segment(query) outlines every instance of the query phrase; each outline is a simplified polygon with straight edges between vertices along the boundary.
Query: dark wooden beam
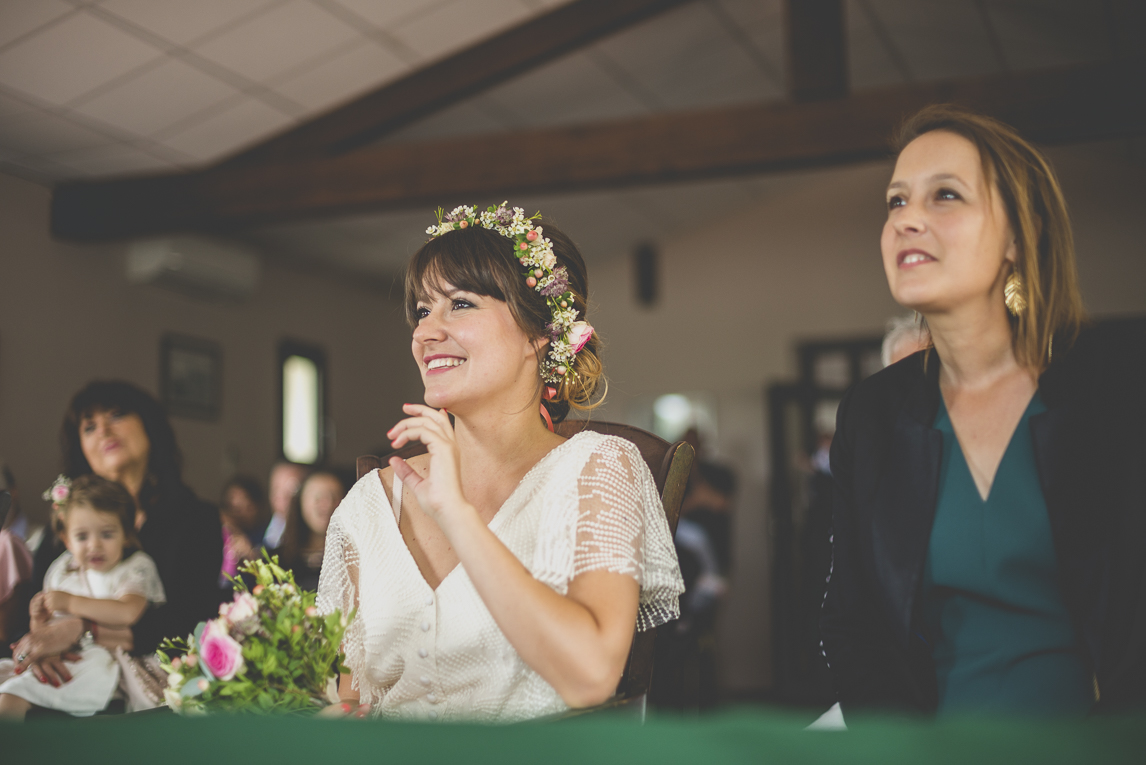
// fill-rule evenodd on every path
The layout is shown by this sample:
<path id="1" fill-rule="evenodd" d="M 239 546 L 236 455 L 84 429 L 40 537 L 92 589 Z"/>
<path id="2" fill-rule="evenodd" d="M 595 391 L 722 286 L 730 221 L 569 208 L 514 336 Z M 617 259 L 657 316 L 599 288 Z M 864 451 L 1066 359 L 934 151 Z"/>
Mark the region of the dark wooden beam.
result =
<path id="1" fill-rule="evenodd" d="M 788 0 L 785 4 L 785 33 L 787 49 L 789 92 L 793 101 L 804 102 L 843 98 L 848 94 L 848 64 L 846 52 L 846 35 L 843 0 Z"/>
<path id="2" fill-rule="evenodd" d="M 930 102 L 956 102 L 1001 118 L 1033 140 L 1048 143 L 1092 140 L 1146 133 L 1146 58 L 1131 62 L 900 86 L 858 94 L 847 99 L 799 104 L 753 105 L 658 115 L 603 124 L 548 129 L 420 143 L 383 145 L 328 159 L 209 170 L 195 174 L 62 184 L 54 190 L 51 229 L 60 238 L 89 241 L 141 236 L 183 230 L 218 230 L 268 222 L 402 207 L 447 205 L 522 192 L 541 193 L 649 184 L 855 162 L 888 156 L 890 136 L 904 118 Z"/>
<path id="3" fill-rule="evenodd" d="M 395 130 L 547 62 L 686 2 L 688 0 L 575 0 L 404 77 L 225 160 L 222 165 L 239 165 L 337 155 L 366 145 Z"/>

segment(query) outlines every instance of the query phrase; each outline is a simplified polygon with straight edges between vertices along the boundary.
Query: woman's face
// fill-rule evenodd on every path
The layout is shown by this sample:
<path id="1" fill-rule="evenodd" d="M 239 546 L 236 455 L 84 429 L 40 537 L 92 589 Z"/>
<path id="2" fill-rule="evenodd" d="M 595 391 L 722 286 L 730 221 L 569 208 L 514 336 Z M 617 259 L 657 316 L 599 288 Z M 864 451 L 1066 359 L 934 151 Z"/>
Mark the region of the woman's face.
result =
<path id="1" fill-rule="evenodd" d="M 916 138 L 900 154 L 887 192 L 888 214 L 881 239 L 883 265 L 893 297 L 898 303 L 927 315 L 941 314 L 978 301 L 1001 308 L 1003 285 L 1016 256 L 1014 239 L 1000 195 L 984 174 L 978 150 L 969 140 L 947 131 L 933 131 Z"/>
<path id="2" fill-rule="evenodd" d="M 300 498 L 301 513 L 304 521 L 315 534 L 325 534 L 332 515 L 343 496 L 341 482 L 330 474 L 317 474 L 306 481 L 301 489 Z"/>
<path id="3" fill-rule="evenodd" d="M 242 487 L 236 485 L 228 488 L 224 496 L 225 507 L 223 509 L 224 513 L 230 517 L 244 530 L 251 530 L 257 519 L 259 511 L 259 507 Z"/>
<path id="4" fill-rule="evenodd" d="M 425 401 L 430 406 L 460 411 L 476 403 L 507 397 L 519 409 L 538 389 L 537 341 L 531 341 L 515 321 L 506 302 L 494 298 L 456 289 L 445 284 L 445 294 L 435 294 L 418 304 L 418 324 L 413 333 L 412 352 L 420 370 L 425 387 Z"/>
<path id="5" fill-rule="evenodd" d="M 124 473 L 136 470 L 146 470 L 150 452 L 150 443 L 140 417 L 136 413 L 125 414 L 103 409 L 81 419 L 79 426 L 81 450 L 95 474 L 110 480 L 119 480 Z"/>

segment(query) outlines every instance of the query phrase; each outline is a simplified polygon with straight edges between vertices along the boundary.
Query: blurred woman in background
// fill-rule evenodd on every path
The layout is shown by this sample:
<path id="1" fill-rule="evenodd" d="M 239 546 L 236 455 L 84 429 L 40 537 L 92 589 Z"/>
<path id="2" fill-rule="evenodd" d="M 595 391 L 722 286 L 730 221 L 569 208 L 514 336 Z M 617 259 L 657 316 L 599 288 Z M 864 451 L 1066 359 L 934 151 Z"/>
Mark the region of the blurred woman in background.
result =
<path id="1" fill-rule="evenodd" d="M 319 469 L 307 475 L 303 480 L 297 493 L 292 500 L 283 536 L 282 545 L 278 551 L 280 565 L 293 571 L 296 582 L 301 589 L 317 591 L 327 532 L 331 517 L 346 493 L 345 483 L 335 472 Z"/>
<path id="2" fill-rule="evenodd" d="M 1082 715 L 1093 709 L 1122 709 L 1146 703 L 1146 438 L 1142 387 L 1146 341 L 1140 328 L 1128 323 L 1085 329 L 1070 224 L 1063 196 L 1047 159 L 1006 124 L 952 107 L 934 106 L 922 111 L 906 124 L 887 196 L 888 216 L 881 241 L 884 267 L 894 299 L 924 316 L 931 345 L 856 385 L 840 404 L 830 463 L 835 487 L 833 566 L 822 617 L 822 643 L 844 712 L 860 706 L 895 707 L 942 713 L 975 712 Z"/>
<path id="3" fill-rule="evenodd" d="M 229 589 L 231 585 L 227 577 L 235 577 L 239 563 L 259 557 L 263 546 L 263 534 L 271 517 L 262 488 L 257 480 L 252 476 L 240 474 L 231 478 L 225 485 L 221 493 L 219 509 L 222 526 L 223 550 L 223 562 L 220 574 L 220 586 Z"/>

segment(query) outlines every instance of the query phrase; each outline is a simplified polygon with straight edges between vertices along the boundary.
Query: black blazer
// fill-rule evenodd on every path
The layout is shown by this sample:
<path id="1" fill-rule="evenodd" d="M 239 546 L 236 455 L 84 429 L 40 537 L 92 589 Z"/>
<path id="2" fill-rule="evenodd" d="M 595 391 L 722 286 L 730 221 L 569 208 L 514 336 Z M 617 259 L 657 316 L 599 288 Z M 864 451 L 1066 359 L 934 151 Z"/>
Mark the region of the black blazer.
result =
<path id="1" fill-rule="evenodd" d="M 932 426 L 940 402 L 938 357 L 933 350 L 925 367 L 922 351 L 857 384 L 843 397 L 830 456 L 835 490 L 833 514 L 833 563 L 821 619 L 822 645 L 842 708 L 877 707 L 933 712 L 938 704 L 935 671 L 921 628 L 920 587 L 937 499 L 942 447 L 942 434 Z M 1123 321 L 1084 331 L 1072 348 L 1057 353 L 1038 384 L 1047 411 L 1030 419 L 1036 462 L 1052 528 L 1061 593 L 1101 692 L 1097 709 L 1114 710 L 1146 705 L 1146 380 L 1146 334 L 1140 321 Z"/>

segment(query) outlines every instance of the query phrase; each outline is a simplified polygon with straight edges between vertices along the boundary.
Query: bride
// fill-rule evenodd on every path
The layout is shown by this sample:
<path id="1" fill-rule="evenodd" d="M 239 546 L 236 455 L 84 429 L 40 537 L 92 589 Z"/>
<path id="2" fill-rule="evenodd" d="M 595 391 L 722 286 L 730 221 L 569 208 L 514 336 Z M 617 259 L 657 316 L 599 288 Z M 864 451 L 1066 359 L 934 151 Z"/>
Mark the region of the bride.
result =
<path id="1" fill-rule="evenodd" d="M 588 275 L 574 243 L 552 226 L 542 227 L 504 204 L 481 212 L 461 206 L 426 231 L 431 237 L 409 263 L 405 286 L 406 313 L 413 328 L 412 351 L 424 383 L 426 405 L 406 404 L 404 418 L 387 433 L 394 449 L 419 440 L 428 453 L 405 460 L 394 456 L 386 469 L 363 476 L 332 516 L 318 594 L 320 609 L 355 612 L 344 642 L 347 668 L 338 686 L 342 712 L 415 719 L 519 720 L 597 704 L 612 696 L 626 663 L 634 629 L 648 630 L 676 617 L 683 585 L 667 523 L 651 476 L 636 447 L 624 440 L 587 431 L 565 440 L 551 429 L 571 408 L 588 410 L 603 379 L 597 337 L 585 320 Z"/>

